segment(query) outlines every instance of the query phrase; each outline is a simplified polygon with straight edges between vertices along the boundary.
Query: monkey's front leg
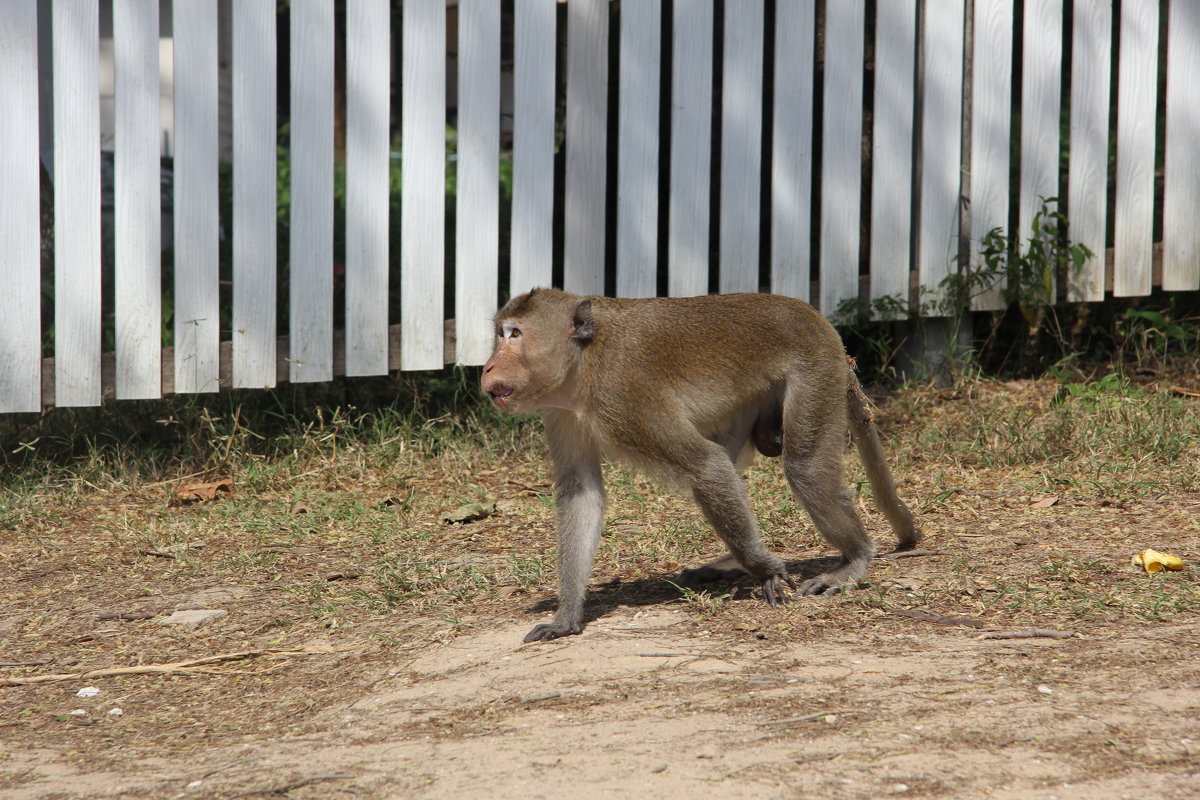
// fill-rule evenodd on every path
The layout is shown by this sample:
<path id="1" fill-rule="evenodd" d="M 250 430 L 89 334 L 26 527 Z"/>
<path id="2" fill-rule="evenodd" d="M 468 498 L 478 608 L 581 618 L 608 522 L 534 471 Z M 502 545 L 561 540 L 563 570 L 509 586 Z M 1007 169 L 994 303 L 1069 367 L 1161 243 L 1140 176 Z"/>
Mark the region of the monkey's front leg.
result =
<path id="1" fill-rule="evenodd" d="M 599 451 L 591 437 L 578 426 L 570 412 L 555 410 L 545 413 L 546 432 L 554 467 L 557 526 L 558 530 L 558 562 L 559 582 L 558 609 L 552 622 L 538 625 L 526 635 L 524 642 L 549 640 L 580 633 L 588 579 L 603 525 L 605 502 Z"/>

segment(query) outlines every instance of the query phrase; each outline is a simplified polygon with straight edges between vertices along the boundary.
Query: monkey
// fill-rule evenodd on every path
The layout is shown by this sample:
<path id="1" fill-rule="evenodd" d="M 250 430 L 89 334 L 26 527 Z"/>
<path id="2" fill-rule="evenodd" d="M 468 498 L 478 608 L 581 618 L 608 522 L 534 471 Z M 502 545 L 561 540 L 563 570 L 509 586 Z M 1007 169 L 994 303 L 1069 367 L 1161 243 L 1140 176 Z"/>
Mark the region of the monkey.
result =
<path id="1" fill-rule="evenodd" d="M 511 299 L 495 316 L 495 348 L 482 369 L 481 390 L 501 412 L 542 412 L 553 478 L 558 546 L 558 608 L 551 622 L 533 627 L 524 642 L 550 640 L 582 632 L 587 583 L 606 512 L 600 459 L 607 457 L 689 492 L 729 551 L 721 560 L 681 573 L 680 580 L 691 583 L 735 573 L 749 573 L 772 608 L 787 599 L 784 586 L 803 595 L 835 593 L 861 582 L 875 550 L 844 487 L 843 462 L 847 433 L 856 444 L 878 506 L 898 538 L 898 550 L 912 549 L 922 537 L 908 508 L 899 498 L 870 409 L 838 333 L 820 313 L 804 301 L 768 294 L 739 294 L 673 298 L 616 299 L 539 288 Z M 837 567 L 797 585 L 781 558 L 765 547 L 740 474 L 756 453 L 779 458 L 790 487 L 823 537 L 841 553 Z"/>

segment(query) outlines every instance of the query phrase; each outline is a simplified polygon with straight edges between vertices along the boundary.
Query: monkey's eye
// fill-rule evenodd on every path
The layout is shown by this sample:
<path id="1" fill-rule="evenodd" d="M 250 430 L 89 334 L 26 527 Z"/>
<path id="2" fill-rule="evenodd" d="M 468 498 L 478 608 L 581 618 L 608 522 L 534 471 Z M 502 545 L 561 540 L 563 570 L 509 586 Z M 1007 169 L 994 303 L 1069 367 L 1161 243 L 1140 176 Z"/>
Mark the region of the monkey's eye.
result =
<path id="1" fill-rule="evenodd" d="M 503 322 L 502 329 L 502 334 L 504 338 L 511 339 L 516 339 L 521 337 L 521 331 L 517 324 L 511 321 Z"/>

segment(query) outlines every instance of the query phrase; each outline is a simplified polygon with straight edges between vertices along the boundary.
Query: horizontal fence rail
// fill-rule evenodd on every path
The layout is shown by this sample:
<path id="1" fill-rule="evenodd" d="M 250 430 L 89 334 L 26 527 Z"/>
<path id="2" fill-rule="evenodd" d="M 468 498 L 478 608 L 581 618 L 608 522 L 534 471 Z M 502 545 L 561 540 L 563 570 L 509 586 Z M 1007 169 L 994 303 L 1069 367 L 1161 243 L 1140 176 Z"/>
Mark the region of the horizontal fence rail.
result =
<path id="1" fill-rule="evenodd" d="M 855 303 L 875 302 L 876 316 L 932 307 L 951 275 L 982 265 L 982 241 L 993 230 L 1024 243 L 1041 206 L 1053 197 L 1070 222 L 1068 236 L 1097 254 L 1079 270 L 1059 275 L 1058 296 L 1075 302 L 1200 288 L 1200 95 L 1191 88 L 1200 70 L 1200 5 L 1179 0 L 1023 0 L 620 0 L 292 0 L 29 0 L 0 7 L 0 413 L 298 382 L 482 363 L 491 349 L 491 311 L 509 296 L 539 285 L 631 297 L 767 290 L 808 300 L 831 318 Z M 997 283 L 971 299 L 976 310 L 1003 309 L 1005 287 Z"/>

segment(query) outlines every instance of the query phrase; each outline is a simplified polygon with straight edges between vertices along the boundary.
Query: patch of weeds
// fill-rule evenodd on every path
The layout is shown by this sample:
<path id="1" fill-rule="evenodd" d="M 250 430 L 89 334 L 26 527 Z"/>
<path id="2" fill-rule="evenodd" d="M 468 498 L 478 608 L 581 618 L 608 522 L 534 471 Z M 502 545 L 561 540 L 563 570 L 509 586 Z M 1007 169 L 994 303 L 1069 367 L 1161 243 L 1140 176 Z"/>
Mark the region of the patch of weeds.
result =
<path id="1" fill-rule="evenodd" d="M 699 616 L 716 617 L 725 604 L 734 597 L 733 591 L 727 591 L 721 594 L 715 594 L 702 589 L 698 590 L 678 584 L 670 580 L 664 581 L 677 590 L 683 603 L 687 606 L 689 611 Z"/>

